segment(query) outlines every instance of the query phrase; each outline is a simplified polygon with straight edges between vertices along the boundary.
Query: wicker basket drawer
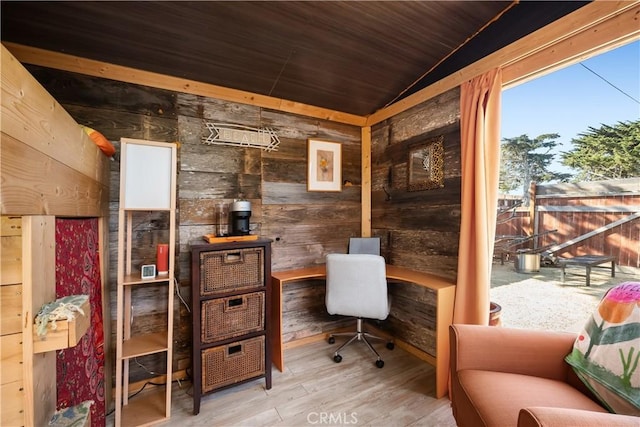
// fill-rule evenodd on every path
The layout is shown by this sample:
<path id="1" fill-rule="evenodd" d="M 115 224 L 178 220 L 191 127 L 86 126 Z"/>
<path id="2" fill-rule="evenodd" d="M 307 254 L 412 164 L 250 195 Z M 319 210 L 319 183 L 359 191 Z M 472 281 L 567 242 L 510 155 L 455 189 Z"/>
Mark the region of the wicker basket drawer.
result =
<path id="1" fill-rule="evenodd" d="M 221 251 L 201 252 L 200 257 L 200 290 L 202 295 L 211 295 L 220 292 L 245 289 L 265 286 L 264 269 L 264 247 L 251 248 Z"/>
<path id="2" fill-rule="evenodd" d="M 202 351 L 202 392 L 204 393 L 228 385 L 240 382 L 244 380 L 260 376 L 265 374 L 265 336 L 257 337 L 233 343 L 223 346 L 216 347 Z"/>
<path id="3" fill-rule="evenodd" d="M 210 343 L 246 334 L 252 332 L 264 330 L 265 314 L 264 303 L 265 305 L 265 296 L 264 292 L 255 292 L 247 294 L 211 300 L 203 302 L 201 313 L 201 323 L 202 327 L 201 340 L 204 343 Z"/>

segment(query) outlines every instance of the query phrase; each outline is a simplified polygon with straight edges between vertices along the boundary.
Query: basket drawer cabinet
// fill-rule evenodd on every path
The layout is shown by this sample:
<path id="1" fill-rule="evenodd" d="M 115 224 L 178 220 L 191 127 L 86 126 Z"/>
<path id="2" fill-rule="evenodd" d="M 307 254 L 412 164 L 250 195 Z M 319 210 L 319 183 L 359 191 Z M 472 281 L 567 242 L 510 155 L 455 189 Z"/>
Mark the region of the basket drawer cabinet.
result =
<path id="1" fill-rule="evenodd" d="M 202 395 L 264 376 L 267 390 L 271 388 L 271 366 L 269 320 L 270 307 L 271 241 L 267 239 L 209 244 L 191 244 L 192 268 L 192 286 L 193 348 L 192 361 L 194 392 L 194 415 L 198 415 Z"/>

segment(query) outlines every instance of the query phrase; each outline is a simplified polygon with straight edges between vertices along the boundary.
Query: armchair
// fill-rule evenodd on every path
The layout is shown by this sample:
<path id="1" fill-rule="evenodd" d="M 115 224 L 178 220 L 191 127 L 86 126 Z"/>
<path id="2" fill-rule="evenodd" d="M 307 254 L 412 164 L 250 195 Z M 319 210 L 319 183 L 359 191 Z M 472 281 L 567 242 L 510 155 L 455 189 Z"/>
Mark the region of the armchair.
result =
<path id="1" fill-rule="evenodd" d="M 453 414 L 459 427 L 497 426 L 501 427 L 510 426 L 526 427 L 533 426 L 639 426 L 640 418 L 609 413 L 596 399 L 576 375 L 564 359 L 572 350 L 576 335 L 568 333 L 529 330 L 473 325 L 457 325 L 450 325 L 451 365 L 451 401 Z"/>

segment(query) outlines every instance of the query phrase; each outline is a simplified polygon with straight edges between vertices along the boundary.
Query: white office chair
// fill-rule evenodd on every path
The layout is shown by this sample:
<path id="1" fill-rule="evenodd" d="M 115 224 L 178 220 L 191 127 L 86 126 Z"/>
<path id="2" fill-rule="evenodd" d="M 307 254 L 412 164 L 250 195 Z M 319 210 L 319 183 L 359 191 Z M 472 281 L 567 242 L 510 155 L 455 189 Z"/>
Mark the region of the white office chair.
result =
<path id="1" fill-rule="evenodd" d="M 387 318 L 390 308 L 387 292 L 386 267 L 384 258 L 378 255 L 362 254 L 329 254 L 326 258 L 326 291 L 325 302 L 328 313 L 349 316 L 357 317 L 357 328 L 355 334 L 351 333 L 331 334 L 328 340 L 330 344 L 335 343 L 335 336 L 342 335 L 351 335 L 351 339 L 339 347 L 334 353 L 333 360 L 337 363 L 342 362 L 341 350 L 356 340 L 364 342 L 377 358 L 375 365 L 381 369 L 384 365 L 384 361 L 367 339 L 385 339 L 363 331 L 363 318 L 383 320 Z M 394 343 L 389 341 L 386 348 L 393 349 Z"/>
<path id="2" fill-rule="evenodd" d="M 365 254 L 380 255 L 380 238 L 378 237 L 356 238 L 352 237 L 349 241 L 348 253 L 353 254 Z"/>

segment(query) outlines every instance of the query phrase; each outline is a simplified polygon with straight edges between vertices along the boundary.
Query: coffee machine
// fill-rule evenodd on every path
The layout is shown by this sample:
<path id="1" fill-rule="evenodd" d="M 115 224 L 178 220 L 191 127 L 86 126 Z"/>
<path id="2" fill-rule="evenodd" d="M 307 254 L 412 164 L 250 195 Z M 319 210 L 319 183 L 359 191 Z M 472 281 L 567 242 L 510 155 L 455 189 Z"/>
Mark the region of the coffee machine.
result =
<path id="1" fill-rule="evenodd" d="M 235 236 L 248 235 L 250 234 L 250 232 L 251 202 L 244 200 L 237 200 L 232 203 L 231 212 L 231 235 Z"/>

